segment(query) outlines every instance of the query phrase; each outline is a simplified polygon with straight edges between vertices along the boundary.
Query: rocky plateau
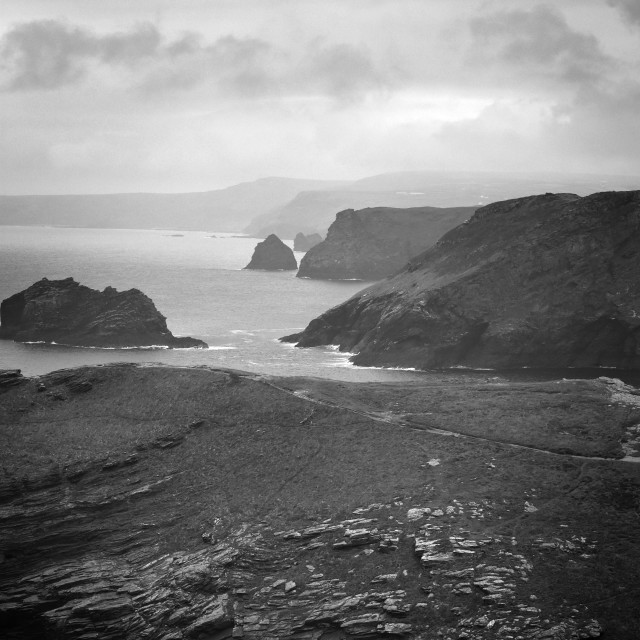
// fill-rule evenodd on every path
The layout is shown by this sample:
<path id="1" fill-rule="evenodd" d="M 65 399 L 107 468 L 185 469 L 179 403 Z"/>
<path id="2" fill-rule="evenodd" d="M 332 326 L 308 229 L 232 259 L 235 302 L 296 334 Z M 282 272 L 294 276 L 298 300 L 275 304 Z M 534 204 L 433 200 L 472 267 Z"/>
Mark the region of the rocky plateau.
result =
<path id="1" fill-rule="evenodd" d="M 309 378 L 280 378 L 221 369 L 136 365 L 110 365 L 64 370 L 29 379 L 12 370 L 0 374 L 0 625 L 7 640 L 50 639 L 347 640 L 359 638 L 423 640 L 571 640 L 593 638 L 631 640 L 640 634 L 637 586 L 640 581 L 640 467 L 629 454 L 629 443 L 640 420 L 639 391 L 616 379 L 523 381 L 483 374 L 428 375 L 412 384 L 356 384 Z"/>

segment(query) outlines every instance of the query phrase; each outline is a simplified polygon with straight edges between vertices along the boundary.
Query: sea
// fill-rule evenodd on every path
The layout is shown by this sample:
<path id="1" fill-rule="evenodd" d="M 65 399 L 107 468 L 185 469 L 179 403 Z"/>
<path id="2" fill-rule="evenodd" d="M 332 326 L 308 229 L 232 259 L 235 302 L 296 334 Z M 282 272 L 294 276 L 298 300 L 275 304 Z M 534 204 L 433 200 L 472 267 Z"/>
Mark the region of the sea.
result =
<path id="1" fill-rule="evenodd" d="M 0 339 L 0 369 L 21 369 L 23 375 L 37 375 L 58 369 L 98 363 L 125 362 L 153 362 L 180 366 L 203 365 L 278 375 L 308 375 L 355 381 L 403 380 L 419 377 L 419 372 L 356 367 L 349 363 L 349 355 L 327 346 L 302 350 L 277 339 L 303 329 L 312 319 L 331 307 L 344 301 L 368 284 L 361 281 L 327 281 L 295 278 L 296 271 L 272 271 L 244 270 L 259 239 L 226 233 L 164 230 L 111 229 L 22 226 L 2 226 L 0 230 L 0 301 L 18 292 L 44 277 L 52 280 L 72 277 L 81 284 L 101 290 L 110 285 L 119 290 L 138 288 L 152 299 L 174 335 L 198 338 L 210 345 L 208 349 L 169 349 L 159 348 L 125 349 L 82 348 L 51 344 L 24 344 Z M 295 252 L 298 263 L 305 253 Z"/>
<path id="2" fill-rule="evenodd" d="M 355 382 L 395 382 L 449 378 L 498 376 L 512 380 L 536 380 L 570 378 L 618 377 L 635 386 L 640 386 L 640 373 L 601 369 L 527 370 L 500 372 L 485 370 L 420 371 L 353 366 L 349 355 L 331 347 L 300 348 L 279 341 L 280 337 L 302 330 L 312 319 L 371 284 L 363 281 L 327 281 L 295 278 L 295 271 L 244 270 L 259 239 L 235 234 L 196 231 L 70 228 L 66 227 L 0 226 L 0 301 L 44 278 L 53 279 L 74 278 L 78 283 L 101 290 L 110 285 L 119 290 L 138 288 L 152 299 L 174 335 L 198 338 L 210 345 L 208 349 L 135 348 L 131 349 L 82 348 L 55 344 L 27 343 L 0 340 L 0 369 L 20 369 L 24 375 L 31 376 L 71 367 L 114 362 L 163 363 L 175 366 L 212 366 L 283 376 L 312 376 Z M 298 263 L 305 254 L 296 251 Z"/>

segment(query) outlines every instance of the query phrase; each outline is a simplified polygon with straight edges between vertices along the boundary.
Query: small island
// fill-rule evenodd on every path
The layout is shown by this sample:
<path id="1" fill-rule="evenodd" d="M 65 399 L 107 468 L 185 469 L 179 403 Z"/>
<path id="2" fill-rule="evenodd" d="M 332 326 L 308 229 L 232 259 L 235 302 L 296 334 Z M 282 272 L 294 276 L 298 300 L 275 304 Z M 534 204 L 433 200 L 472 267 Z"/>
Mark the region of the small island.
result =
<path id="1" fill-rule="evenodd" d="M 4 300 L 0 306 L 0 339 L 9 339 L 19 342 L 52 342 L 72 346 L 113 348 L 155 346 L 162 346 L 174 348 L 207 348 L 207 343 L 190 337 L 175 337 L 167 327 L 166 318 L 159 312 L 150 298 L 136 288 L 120 292 L 112 287 L 107 287 L 101 292 L 80 284 L 70 277 L 62 280 L 50 280 L 44 278 L 22 291 Z"/>
<path id="2" fill-rule="evenodd" d="M 273 271 L 282 270 L 296 270 L 298 265 L 292 249 L 283 242 L 279 237 L 274 234 L 270 234 L 266 239 L 256 245 L 253 255 L 249 264 L 244 268 L 251 270 L 269 270 Z"/>
<path id="3" fill-rule="evenodd" d="M 323 241 L 323 239 L 321 235 L 317 233 L 312 233 L 306 236 L 303 232 L 298 232 L 294 239 L 294 251 L 299 251 L 304 252 L 308 251 L 315 246 Z"/>

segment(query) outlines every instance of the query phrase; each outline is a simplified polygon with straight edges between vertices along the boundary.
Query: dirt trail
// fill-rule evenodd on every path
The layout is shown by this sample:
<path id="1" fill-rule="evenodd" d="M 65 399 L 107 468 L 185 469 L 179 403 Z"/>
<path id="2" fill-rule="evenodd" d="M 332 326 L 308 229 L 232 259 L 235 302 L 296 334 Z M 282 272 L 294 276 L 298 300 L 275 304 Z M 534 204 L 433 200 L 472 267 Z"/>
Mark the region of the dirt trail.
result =
<path id="1" fill-rule="evenodd" d="M 458 437 L 488 443 L 501 445 L 517 449 L 531 451 L 559 457 L 619 463 L 640 463 L 640 457 L 627 456 L 622 458 L 610 458 L 558 452 L 546 449 L 506 441 L 468 434 L 461 432 L 431 427 L 419 427 L 403 420 L 399 417 L 384 417 L 378 413 L 350 407 L 312 397 L 304 393 L 293 391 L 275 384 L 272 377 L 258 374 L 247 374 L 245 376 L 262 383 L 287 394 L 314 404 L 347 411 L 375 421 L 389 424 L 417 432 L 422 432 L 451 437 Z"/>

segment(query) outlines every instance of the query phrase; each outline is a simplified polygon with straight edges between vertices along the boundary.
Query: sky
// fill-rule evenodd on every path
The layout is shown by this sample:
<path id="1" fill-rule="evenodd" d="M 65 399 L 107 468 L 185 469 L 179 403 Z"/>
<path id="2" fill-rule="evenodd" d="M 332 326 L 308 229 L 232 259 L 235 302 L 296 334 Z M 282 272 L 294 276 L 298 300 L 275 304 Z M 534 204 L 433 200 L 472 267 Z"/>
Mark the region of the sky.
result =
<path id="1" fill-rule="evenodd" d="M 134 0 L 2 0 L 0 19 L 0 194 L 154 192 L 203 191 L 269 176 L 328 179 L 355 179 L 384 172 L 430 170 L 534 171 L 640 175 L 640 0 Z"/>

